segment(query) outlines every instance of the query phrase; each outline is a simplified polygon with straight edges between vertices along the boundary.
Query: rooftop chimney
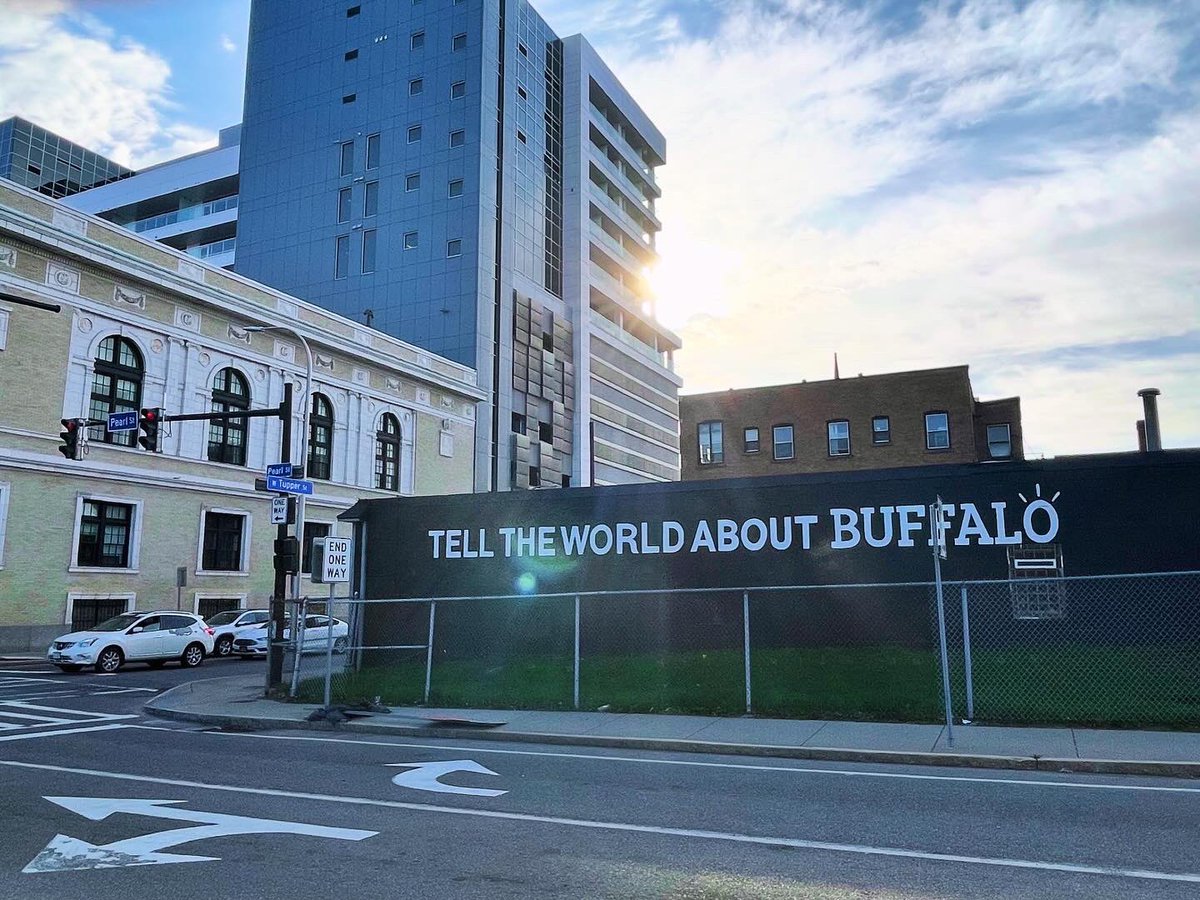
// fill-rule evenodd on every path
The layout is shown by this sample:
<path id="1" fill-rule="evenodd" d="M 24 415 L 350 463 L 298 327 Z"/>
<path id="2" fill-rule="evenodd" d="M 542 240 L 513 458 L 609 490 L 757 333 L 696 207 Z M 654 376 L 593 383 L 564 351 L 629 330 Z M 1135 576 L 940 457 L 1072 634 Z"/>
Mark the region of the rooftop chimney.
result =
<path id="1" fill-rule="evenodd" d="M 1138 451 L 1143 453 L 1147 451 L 1146 435 L 1145 420 L 1139 419 L 1136 423 L 1137 440 L 1138 446 Z"/>
<path id="2" fill-rule="evenodd" d="M 1138 391 L 1138 396 L 1142 397 L 1144 409 L 1144 423 L 1146 449 L 1151 452 L 1162 450 L 1157 403 L 1157 397 L 1161 392 L 1156 388 L 1146 388 Z"/>

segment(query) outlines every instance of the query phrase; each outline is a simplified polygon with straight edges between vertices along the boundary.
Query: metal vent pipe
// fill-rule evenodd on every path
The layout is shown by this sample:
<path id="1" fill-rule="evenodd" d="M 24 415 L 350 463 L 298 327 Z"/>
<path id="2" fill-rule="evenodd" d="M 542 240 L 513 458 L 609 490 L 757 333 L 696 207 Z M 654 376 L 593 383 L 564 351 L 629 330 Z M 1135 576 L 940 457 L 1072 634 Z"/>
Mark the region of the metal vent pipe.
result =
<path id="1" fill-rule="evenodd" d="M 1146 440 L 1146 449 L 1151 452 L 1160 451 L 1162 447 L 1157 402 L 1157 397 L 1162 392 L 1156 388 L 1146 388 L 1138 391 L 1138 396 L 1143 399 Z"/>

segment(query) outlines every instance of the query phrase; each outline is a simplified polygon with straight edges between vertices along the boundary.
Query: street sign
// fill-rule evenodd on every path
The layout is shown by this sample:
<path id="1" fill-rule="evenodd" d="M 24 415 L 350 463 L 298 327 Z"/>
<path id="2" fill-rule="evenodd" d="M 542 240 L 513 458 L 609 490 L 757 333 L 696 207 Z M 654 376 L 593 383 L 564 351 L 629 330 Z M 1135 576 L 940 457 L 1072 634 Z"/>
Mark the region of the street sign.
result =
<path id="1" fill-rule="evenodd" d="M 134 410 L 119 412 L 112 412 L 108 414 L 107 423 L 107 432 L 115 432 L 136 431 L 138 428 L 138 413 Z"/>
<path id="2" fill-rule="evenodd" d="M 308 495 L 312 495 L 314 491 L 314 485 L 312 481 L 269 475 L 266 480 L 268 492 L 269 491 Z"/>
<path id="3" fill-rule="evenodd" d="M 280 463 L 278 464 L 271 464 L 266 467 L 266 474 L 268 477 L 273 476 L 285 478 L 293 478 L 293 465 L 290 463 Z"/>
<path id="4" fill-rule="evenodd" d="M 284 497 L 273 497 L 272 499 L 270 523 L 276 525 L 283 524 L 287 524 L 288 515 L 288 498 Z"/>
<path id="5" fill-rule="evenodd" d="M 946 535 L 949 525 L 945 515 L 943 500 L 938 496 L 933 508 L 933 527 L 935 544 L 938 556 L 943 560 L 947 560 L 947 539 Z"/>
<path id="6" fill-rule="evenodd" d="M 349 582 L 351 561 L 351 538 L 326 537 L 314 541 L 314 552 L 317 563 L 313 568 L 313 582 L 318 583 L 329 584 Z"/>

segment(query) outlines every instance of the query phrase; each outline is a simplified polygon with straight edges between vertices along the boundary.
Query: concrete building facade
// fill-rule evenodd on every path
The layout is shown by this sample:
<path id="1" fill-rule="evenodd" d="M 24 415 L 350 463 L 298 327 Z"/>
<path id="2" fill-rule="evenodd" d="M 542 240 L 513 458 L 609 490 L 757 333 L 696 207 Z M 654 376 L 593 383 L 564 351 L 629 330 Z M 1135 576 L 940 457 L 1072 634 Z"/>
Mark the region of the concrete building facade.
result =
<path id="1" fill-rule="evenodd" d="M 973 395 L 967 366 L 948 367 L 681 396 L 682 432 L 690 443 L 683 455 L 683 480 L 889 468 L 969 462 L 1022 460 L 1024 456 L 1019 397 L 981 401 Z"/>
<path id="2" fill-rule="evenodd" d="M 302 460 L 306 358 L 295 332 L 309 341 L 315 357 L 308 474 L 318 485 L 307 507 L 307 538 L 339 532 L 336 516 L 359 498 L 472 491 L 476 405 L 485 399 L 471 369 L 205 263 L 96 218 L 82 215 L 25 188 L 0 184 L 0 469 L 0 650 L 42 650 L 54 635 L 128 609 L 177 607 L 209 614 L 221 608 L 265 605 L 273 586 L 270 495 L 254 491 L 255 478 L 280 457 L 282 423 L 276 418 L 251 418 L 244 427 L 198 422 L 167 423 L 158 454 L 140 449 L 131 435 L 92 428 L 83 459 L 66 459 L 57 449 L 61 418 L 104 417 L 108 411 L 157 406 L 169 413 L 278 407 L 287 381 L 296 385 L 292 460 Z M 19 301 L 59 304 L 58 314 Z M 188 584 L 177 595 L 176 574 L 182 567 Z"/>
<path id="3" fill-rule="evenodd" d="M 582 36 L 560 39 L 526 0 L 413 3 L 406 0 L 259 2 L 252 5 L 241 154 L 236 270 L 476 369 L 490 402 L 481 409 L 476 489 L 667 480 L 679 477 L 677 388 L 672 359 L 680 339 L 656 321 L 642 272 L 656 260 L 656 168 L 665 162 L 665 141 L 658 130 Z"/>

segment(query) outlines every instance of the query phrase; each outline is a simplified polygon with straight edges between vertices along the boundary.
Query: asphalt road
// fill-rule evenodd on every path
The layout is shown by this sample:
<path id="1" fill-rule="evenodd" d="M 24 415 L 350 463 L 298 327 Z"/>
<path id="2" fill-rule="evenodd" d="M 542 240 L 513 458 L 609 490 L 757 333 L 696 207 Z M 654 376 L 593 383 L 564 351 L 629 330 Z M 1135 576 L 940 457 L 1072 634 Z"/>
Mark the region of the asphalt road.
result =
<path id="1" fill-rule="evenodd" d="M 262 670 L 262 662 L 210 661 L 197 670 L 129 668 L 111 676 L 65 676 L 38 663 L 0 662 L 0 782 L 5 840 L 0 843 L 0 898 L 90 897 L 255 898 L 402 897 L 425 898 L 905 898 L 1192 898 L 1200 896 L 1200 783 L 1194 781 L 809 763 L 779 760 L 483 742 L 378 738 L 322 732 L 228 733 L 144 717 L 140 707 L 154 692 L 194 678 Z"/>

